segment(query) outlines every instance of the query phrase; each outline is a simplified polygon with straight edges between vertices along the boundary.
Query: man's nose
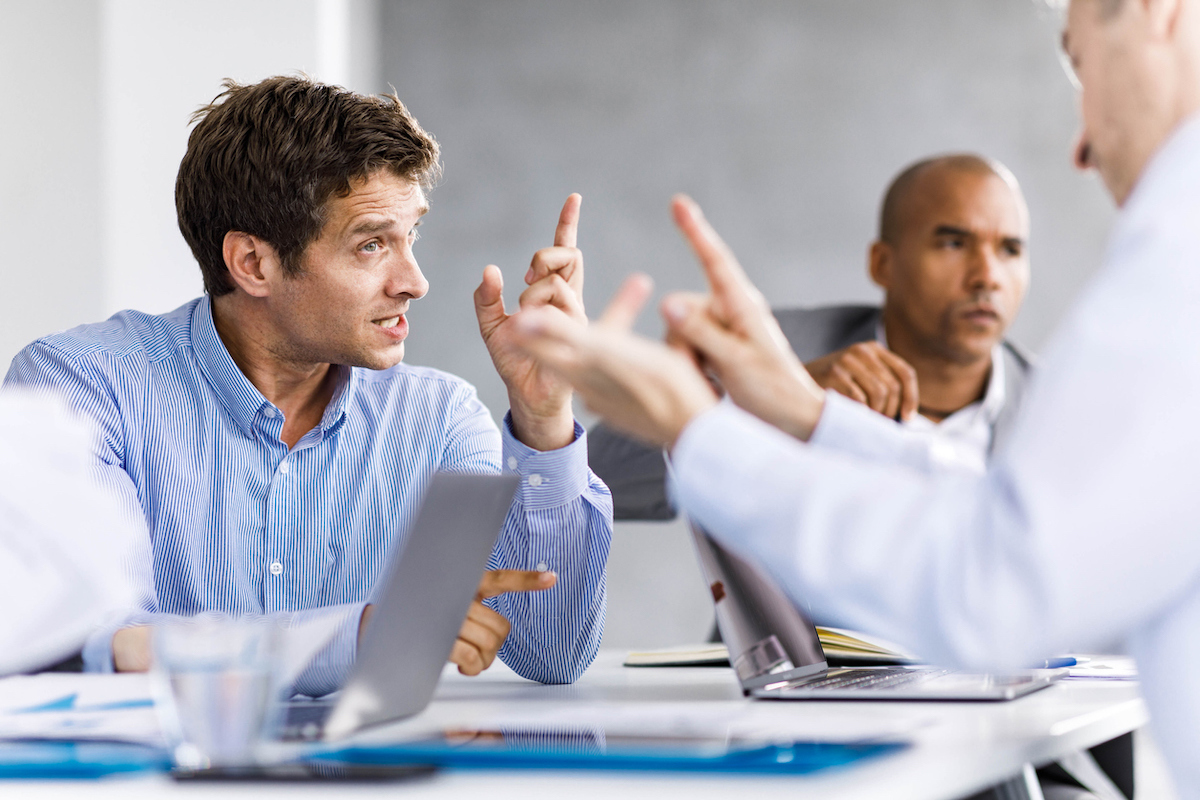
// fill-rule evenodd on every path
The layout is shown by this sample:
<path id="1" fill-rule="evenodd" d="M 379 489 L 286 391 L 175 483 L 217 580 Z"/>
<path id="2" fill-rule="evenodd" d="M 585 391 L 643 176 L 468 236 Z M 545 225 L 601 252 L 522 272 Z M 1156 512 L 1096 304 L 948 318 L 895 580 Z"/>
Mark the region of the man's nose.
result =
<path id="1" fill-rule="evenodd" d="M 1094 167 L 1092 157 L 1091 146 L 1087 134 L 1086 129 L 1081 128 L 1077 134 L 1073 143 L 1072 156 L 1073 163 L 1076 168 L 1080 170 L 1087 170 Z"/>
<path id="2" fill-rule="evenodd" d="M 984 242 L 974 248 L 967 277 L 967 286 L 970 291 L 992 291 L 999 288 L 999 272 L 1001 268 L 996 248 L 988 243 Z"/>
<path id="3" fill-rule="evenodd" d="M 414 299 L 418 299 L 424 296 L 429 291 L 429 284 L 422 272 L 417 262 L 410 252 L 400 257 L 394 266 L 386 289 L 389 296 L 397 297 L 406 295 Z"/>

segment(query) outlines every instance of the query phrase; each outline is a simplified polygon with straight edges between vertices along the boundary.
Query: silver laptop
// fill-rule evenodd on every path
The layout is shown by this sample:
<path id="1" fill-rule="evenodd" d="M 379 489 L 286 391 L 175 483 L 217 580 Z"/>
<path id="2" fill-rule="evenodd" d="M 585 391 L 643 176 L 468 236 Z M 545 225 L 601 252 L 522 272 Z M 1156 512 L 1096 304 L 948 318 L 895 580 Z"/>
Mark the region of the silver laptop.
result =
<path id="1" fill-rule="evenodd" d="M 760 568 L 727 550 L 693 523 L 692 531 L 703 574 L 710 586 L 719 630 L 728 648 L 730 662 L 746 695 L 758 698 L 798 700 L 1009 700 L 1042 689 L 1059 677 L 1057 671 L 1037 670 L 1008 674 L 978 674 L 926 667 L 829 667 L 814 625 Z"/>
<path id="2" fill-rule="evenodd" d="M 398 720 L 421 711 L 428 705 L 468 610 L 519 484 L 519 475 L 434 474 L 414 524 L 402 549 L 397 548 L 357 653 L 355 666 L 342 691 L 332 700 L 290 703 L 282 732 L 285 739 L 338 739 L 365 727 Z"/>

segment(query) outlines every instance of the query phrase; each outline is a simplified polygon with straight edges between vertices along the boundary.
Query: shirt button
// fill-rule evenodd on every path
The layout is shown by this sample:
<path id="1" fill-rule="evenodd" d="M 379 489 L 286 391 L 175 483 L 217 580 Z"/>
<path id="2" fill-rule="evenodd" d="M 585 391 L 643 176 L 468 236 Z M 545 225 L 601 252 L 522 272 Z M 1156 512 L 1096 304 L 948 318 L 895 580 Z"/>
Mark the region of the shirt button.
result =
<path id="1" fill-rule="evenodd" d="M 279 464 L 278 471 L 282 474 L 289 474 L 290 468 L 288 462 L 284 461 Z"/>
<path id="2" fill-rule="evenodd" d="M 528 476 L 528 481 L 529 485 L 535 488 L 539 487 L 543 484 L 543 479 L 541 475 L 537 473 L 533 473 Z"/>
<path id="3" fill-rule="evenodd" d="M 544 562 L 540 562 L 535 566 L 538 571 L 544 572 L 548 570 L 548 566 L 546 562 L 542 561 Z"/>
<path id="4" fill-rule="evenodd" d="M 281 563 L 277 561 L 271 563 L 269 568 L 271 573 L 277 576 L 281 574 L 283 570 L 283 567 Z"/>
<path id="5" fill-rule="evenodd" d="M 518 459 L 514 456 L 510 456 L 507 461 L 507 464 L 510 470 L 516 470 L 518 465 Z"/>
<path id="6" fill-rule="evenodd" d="M 276 410 L 272 407 L 269 406 L 264 409 L 263 414 L 268 418 L 274 418 L 276 415 Z"/>

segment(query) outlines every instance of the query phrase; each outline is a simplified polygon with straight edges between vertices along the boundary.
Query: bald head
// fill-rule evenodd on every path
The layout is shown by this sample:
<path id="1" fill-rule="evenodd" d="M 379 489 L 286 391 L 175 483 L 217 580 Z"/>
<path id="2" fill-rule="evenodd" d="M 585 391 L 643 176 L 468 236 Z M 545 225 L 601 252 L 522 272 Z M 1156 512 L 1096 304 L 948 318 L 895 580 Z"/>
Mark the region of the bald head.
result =
<path id="1" fill-rule="evenodd" d="M 921 160 L 909 166 L 893 179 L 885 194 L 880 215 L 879 240 L 896 246 L 906 230 L 919 221 L 920 198 L 933 193 L 939 193 L 958 176 L 993 176 L 1003 181 L 1024 204 L 1018 183 L 1009 169 L 999 162 L 973 154 L 949 154 Z"/>
<path id="2" fill-rule="evenodd" d="M 960 364 L 985 363 L 1020 308 L 1030 276 L 1026 250 L 1029 222 L 1027 207 L 1012 172 L 997 162 L 979 156 L 955 154 L 924 160 L 904 169 L 887 190 L 881 214 L 879 239 L 871 247 L 870 272 L 873 281 L 885 290 L 884 319 L 889 348 L 910 361 L 934 359 Z"/>

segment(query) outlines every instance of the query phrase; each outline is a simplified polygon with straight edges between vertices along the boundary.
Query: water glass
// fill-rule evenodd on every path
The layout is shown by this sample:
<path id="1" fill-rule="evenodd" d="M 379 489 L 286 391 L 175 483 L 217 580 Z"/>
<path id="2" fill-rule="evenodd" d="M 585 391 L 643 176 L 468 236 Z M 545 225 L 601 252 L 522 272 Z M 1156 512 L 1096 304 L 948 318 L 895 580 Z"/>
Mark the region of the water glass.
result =
<path id="1" fill-rule="evenodd" d="M 282 636 L 279 626 L 267 618 L 237 618 L 221 615 L 203 615 L 156 626 L 153 633 L 153 671 L 156 699 L 176 766 L 190 771 L 214 767 L 243 767 L 259 763 L 263 747 L 275 724 L 278 658 Z"/>

